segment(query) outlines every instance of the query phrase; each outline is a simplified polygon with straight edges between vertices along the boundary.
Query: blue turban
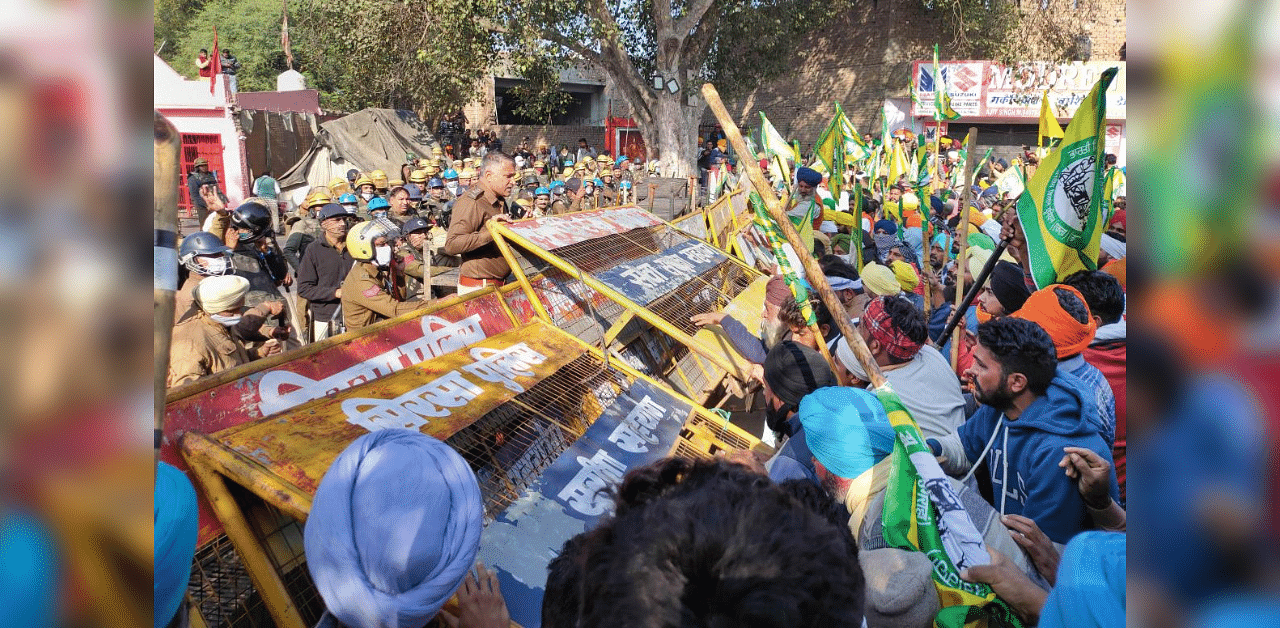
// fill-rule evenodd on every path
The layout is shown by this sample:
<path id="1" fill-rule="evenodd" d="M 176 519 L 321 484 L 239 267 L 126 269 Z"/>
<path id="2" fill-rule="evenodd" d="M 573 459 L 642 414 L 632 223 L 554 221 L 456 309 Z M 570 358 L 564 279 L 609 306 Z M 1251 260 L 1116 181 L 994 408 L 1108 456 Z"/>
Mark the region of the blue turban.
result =
<path id="1" fill-rule="evenodd" d="M 154 589 L 153 625 L 157 628 L 167 625 L 177 612 L 188 586 L 197 538 L 198 526 L 196 493 L 190 481 L 184 473 L 167 463 L 159 462 L 156 473 L 154 496 Z"/>
<path id="2" fill-rule="evenodd" d="M 800 167 L 797 172 L 797 180 L 800 182 L 805 183 L 811 186 L 818 186 L 822 180 L 822 175 L 816 171 L 807 167 Z"/>
<path id="3" fill-rule="evenodd" d="M 0 591 L 3 591 L 4 602 L 0 604 L 0 625 L 40 628 L 51 628 L 57 624 L 58 590 L 60 571 L 53 540 L 46 527 L 40 520 L 23 512 L 14 510 L 0 514 L 0 579 Z M 191 552 L 183 566 L 189 574 Z M 160 560 L 157 554 L 157 569 Z M 155 612 L 160 613 L 158 605 Z"/>
<path id="4" fill-rule="evenodd" d="M 885 219 L 877 221 L 874 225 L 873 232 L 883 230 L 890 235 L 896 235 L 897 231 L 897 224 L 891 220 Z"/>
<path id="5" fill-rule="evenodd" d="M 935 235 L 931 242 L 931 246 L 939 246 L 947 256 L 948 259 L 954 259 L 956 255 L 952 249 L 953 239 L 948 233 L 942 232 Z"/>
<path id="6" fill-rule="evenodd" d="M 304 544 L 309 570 L 330 614 L 348 628 L 393 628 L 425 625 L 456 591 L 477 557 L 482 527 L 482 499 L 475 475 L 462 456 L 441 441 L 414 430 L 392 428 L 372 432 L 359 437 L 334 460 L 317 489 L 304 531 Z"/>
<path id="7" fill-rule="evenodd" d="M 831 473 L 844 479 L 854 479 L 892 452 L 895 434 L 883 406 L 873 393 L 859 388 L 833 386 L 819 389 L 805 396 L 800 402 L 798 414 L 804 429 L 808 446 L 814 457 Z"/>
<path id="8" fill-rule="evenodd" d="M 945 219 L 949 214 L 942 199 L 939 196 L 933 195 L 929 197 L 929 201 L 933 216 Z"/>
<path id="9" fill-rule="evenodd" d="M 1046 628 L 1086 625 L 1122 628 L 1125 624 L 1126 612 L 1126 537 L 1124 533 L 1113 532 L 1087 531 L 1079 534 L 1068 543 L 1063 552 L 1054 588 L 1049 593 L 1041 613 L 1039 627 Z"/>

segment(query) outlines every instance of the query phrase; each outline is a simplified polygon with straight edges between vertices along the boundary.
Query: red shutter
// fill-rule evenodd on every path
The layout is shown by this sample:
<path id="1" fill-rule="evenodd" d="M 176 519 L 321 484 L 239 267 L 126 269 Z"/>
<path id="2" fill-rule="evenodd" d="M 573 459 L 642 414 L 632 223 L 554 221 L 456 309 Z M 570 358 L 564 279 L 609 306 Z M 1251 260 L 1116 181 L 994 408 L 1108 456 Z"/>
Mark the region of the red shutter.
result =
<path id="1" fill-rule="evenodd" d="M 217 175 L 219 189 L 226 195 L 226 174 L 223 167 L 223 147 L 220 134 L 189 134 L 185 133 L 180 136 L 182 142 L 180 159 L 181 167 L 181 175 L 179 179 L 179 212 L 188 217 L 194 216 L 187 187 L 187 178 L 194 168 L 194 162 L 198 157 L 208 160 L 209 171 Z"/>

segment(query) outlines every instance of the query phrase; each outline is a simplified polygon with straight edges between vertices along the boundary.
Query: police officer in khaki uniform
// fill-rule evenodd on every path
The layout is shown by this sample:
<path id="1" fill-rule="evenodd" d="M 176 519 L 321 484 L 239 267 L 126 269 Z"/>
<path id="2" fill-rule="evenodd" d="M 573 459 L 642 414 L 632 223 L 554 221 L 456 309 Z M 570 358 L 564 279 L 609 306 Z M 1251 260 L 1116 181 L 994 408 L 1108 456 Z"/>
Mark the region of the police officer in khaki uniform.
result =
<path id="1" fill-rule="evenodd" d="M 199 309 L 194 315 L 176 326 L 173 333 L 167 387 L 175 387 L 247 363 L 254 359 L 275 354 L 281 351 L 280 341 L 267 338 L 246 329 L 242 323 L 246 295 L 251 285 L 247 279 L 232 274 L 204 278 L 195 289 L 194 299 Z M 251 348 L 247 343 L 262 341 Z"/>
<path id="2" fill-rule="evenodd" d="M 403 270 L 405 293 L 408 299 L 425 298 L 432 298 L 429 293 L 425 293 L 423 289 L 424 283 L 429 280 L 425 276 L 426 269 L 425 260 L 424 245 L 426 245 L 431 224 L 422 217 L 415 216 L 404 223 L 401 228 L 404 237 L 396 249 L 396 261 Z"/>
<path id="3" fill-rule="evenodd" d="M 478 179 L 463 196 L 455 201 L 444 249 L 445 254 L 460 256 L 462 261 L 457 291 L 461 295 L 489 286 L 502 284 L 510 272 L 510 268 L 497 247 L 486 225 L 491 220 L 502 222 L 509 221 L 505 199 L 513 193 L 516 171 L 514 159 L 495 149 L 483 157 Z"/>
<path id="4" fill-rule="evenodd" d="M 618 205 L 618 192 L 614 180 L 614 174 L 612 170 L 606 166 L 600 172 L 600 178 L 603 184 L 599 186 L 600 204 L 603 207 L 609 207 Z"/>
<path id="5" fill-rule="evenodd" d="M 392 246 L 401 231 L 389 219 L 381 218 L 360 223 L 351 228 L 347 236 L 347 250 L 356 261 L 343 283 L 341 290 L 341 304 L 344 322 L 348 331 L 362 328 L 379 321 L 398 316 L 422 307 L 425 303 L 418 299 L 406 299 L 403 270 L 394 267 L 395 257 Z"/>

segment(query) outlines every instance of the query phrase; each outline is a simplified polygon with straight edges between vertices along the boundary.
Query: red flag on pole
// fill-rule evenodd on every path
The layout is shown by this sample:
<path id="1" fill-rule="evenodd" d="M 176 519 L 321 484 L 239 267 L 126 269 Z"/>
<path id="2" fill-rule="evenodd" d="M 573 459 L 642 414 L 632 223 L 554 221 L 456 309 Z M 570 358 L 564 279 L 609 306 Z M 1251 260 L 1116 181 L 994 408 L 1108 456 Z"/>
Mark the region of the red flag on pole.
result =
<path id="1" fill-rule="evenodd" d="M 210 80 L 210 92 L 212 95 L 215 91 L 215 85 L 221 73 L 220 50 L 219 52 L 216 24 L 213 28 L 213 38 L 212 57 L 210 65 L 212 72 Z"/>

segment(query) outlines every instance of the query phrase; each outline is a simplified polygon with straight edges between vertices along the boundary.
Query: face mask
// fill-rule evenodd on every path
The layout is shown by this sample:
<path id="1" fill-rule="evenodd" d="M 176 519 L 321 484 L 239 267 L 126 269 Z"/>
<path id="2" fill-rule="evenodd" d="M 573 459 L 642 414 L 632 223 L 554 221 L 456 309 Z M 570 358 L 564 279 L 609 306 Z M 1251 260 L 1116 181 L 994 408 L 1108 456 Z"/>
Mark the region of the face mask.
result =
<path id="1" fill-rule="evenodd" d="M 446 188 L 451 192 L 456 192 L 459 186 L 457 182 L 450 182 L 446 184 Z"/>
<path id="2" fill-rule="evenodd" d="M 243 316 L 238 314 L 234 315 L 211 314 L 210 318 L 226 327 L 234 326 L 240 322 Z"/>
<path id="3" fill-rule="evenodd" d="M 219 256 L 215 257 L 202 257 L 205 263 L 201 265 L 202 269 L 199 274 L 206 276 L 220 276 L 226 273 L 230 268 L 229 260 L 224 256 Z"/>
<path id="4" fill-rule="evenodd" d="M 384 218 L 388 215 L 386 210 L 380 210 L 372 213 L 372 217 L 376 219 L 380 218 Z"/>
<path id="5" fill-rule="evenodd" d="M 369 192 L 363 192 L 362 191 L 361 196 L 366 202 L 372 199 L 374 195 L 373 193 Z"/>
<path id="6" fill-rule="evenodd" d="M 375 247 L 375 256 L 374 260 L 376 265 L 379 266 L 384 267 L 389 265 L 391 261 L 391 246 L 381 246 Z"/>

